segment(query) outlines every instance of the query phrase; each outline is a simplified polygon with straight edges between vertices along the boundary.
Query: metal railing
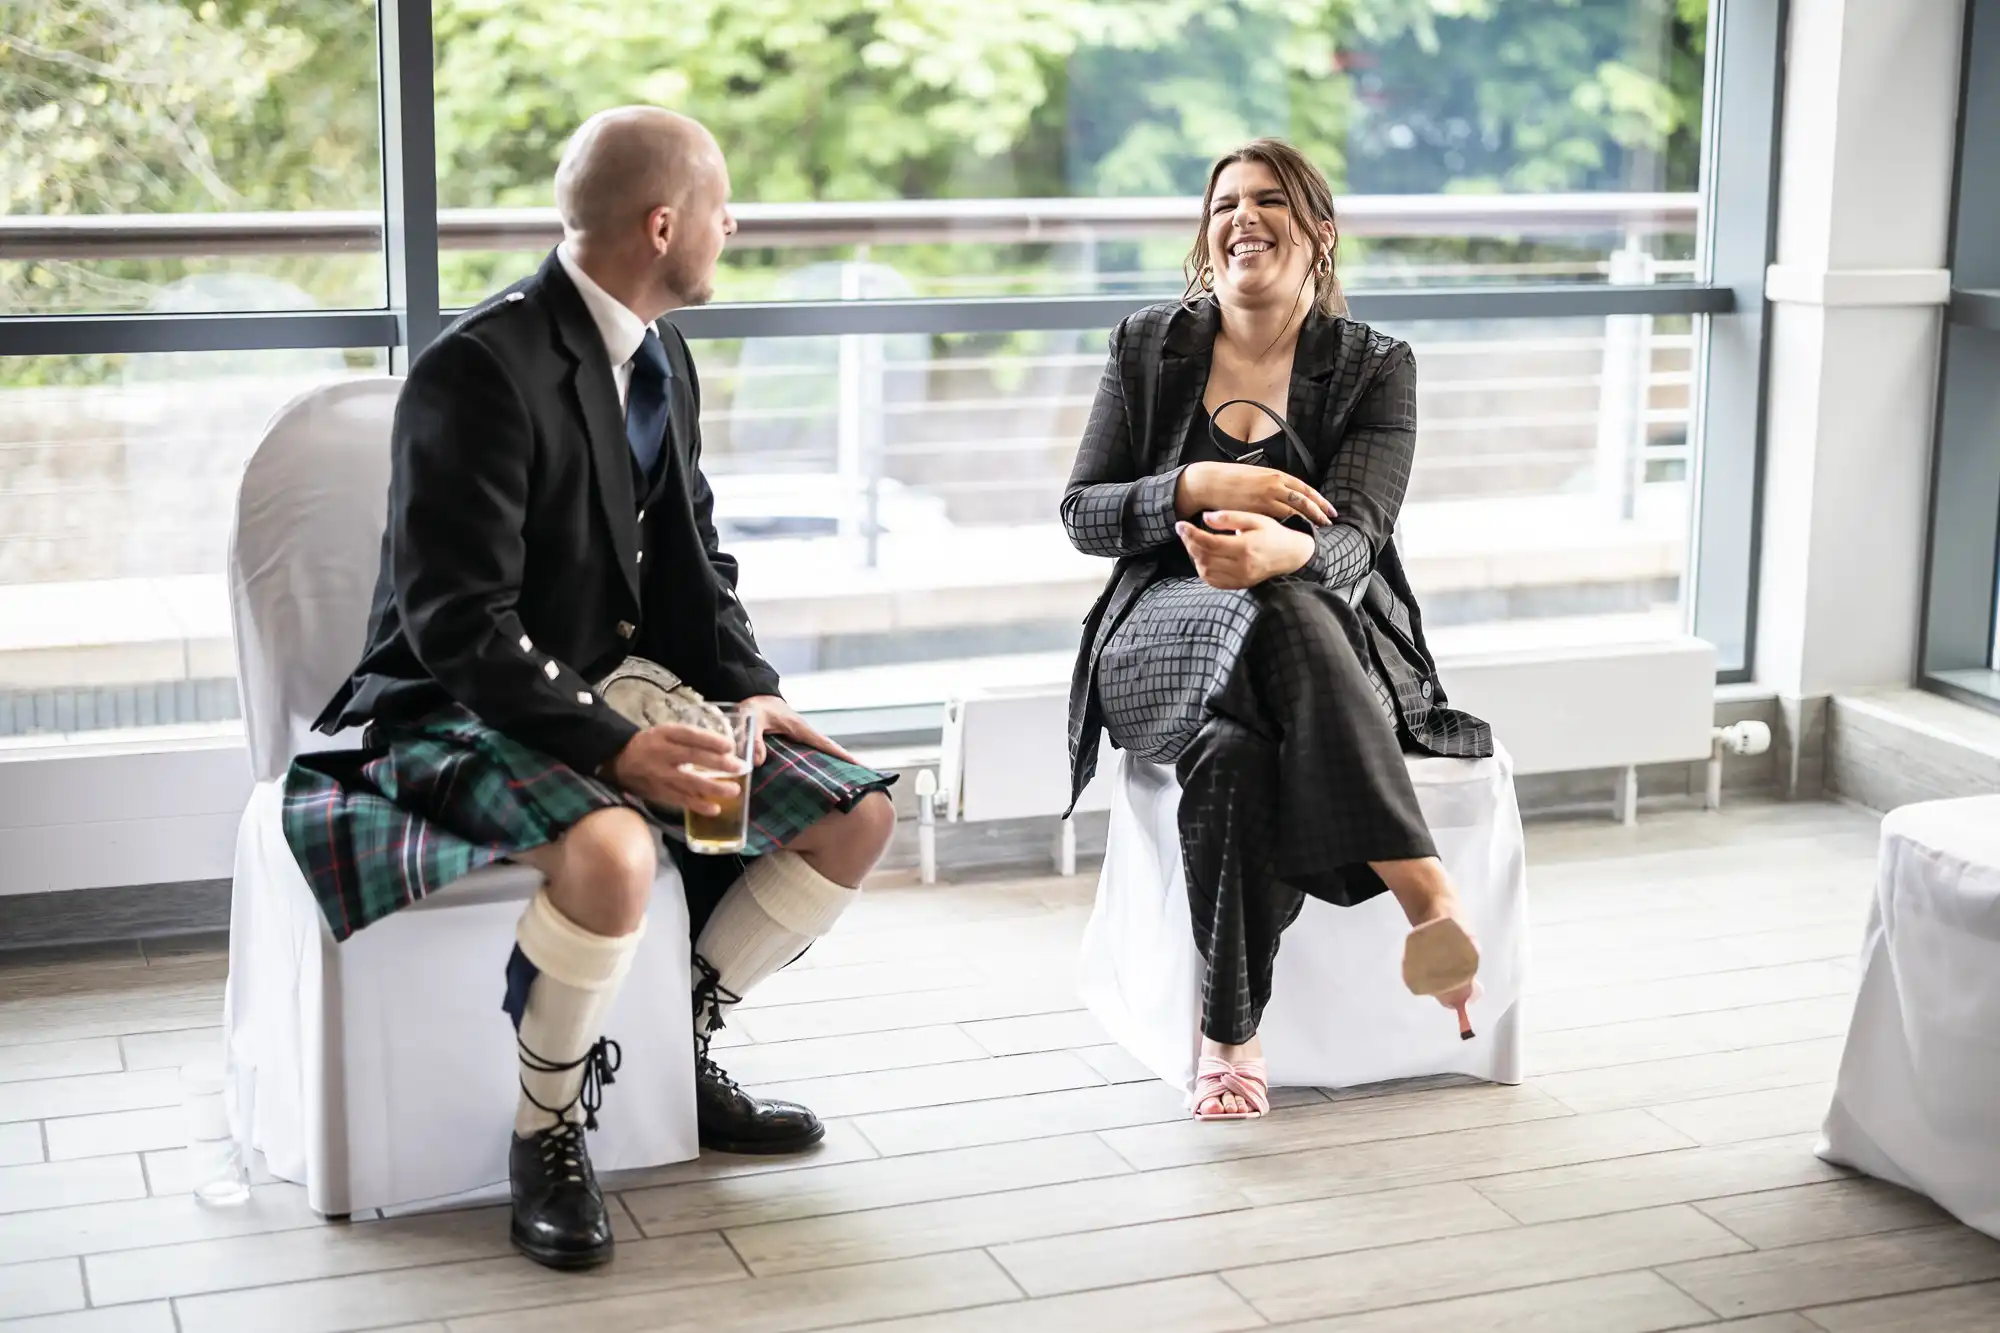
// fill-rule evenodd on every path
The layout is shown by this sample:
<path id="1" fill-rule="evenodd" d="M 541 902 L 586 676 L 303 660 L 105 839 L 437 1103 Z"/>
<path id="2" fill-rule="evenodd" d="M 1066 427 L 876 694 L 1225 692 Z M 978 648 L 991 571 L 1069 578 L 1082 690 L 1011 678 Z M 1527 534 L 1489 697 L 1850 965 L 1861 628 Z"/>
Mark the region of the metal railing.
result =
<path id="1" fill-rule="evenodd" d="M 1156 270 L 1157 254 L 1135 268 L 1119 243 L 1179 241 L 1190 236 L 1200 207 L 1193 198 L 908 200 L 740 205 L 737 251 L 847 251 L 847 259 L 884 258 L 894 246 L 1017 245 L 1050 247 L 1047 256 L 1025 255 L 1012 273 L 929 274 L 897 295 L 872 292 L 733 301 L 676 313 L 675 321 L 690 338 L 982 333 L 1107 327 L 1139 305 L 1179 291 L 1178 275 Z M 1346 237 L 1379 241 L 1471 237 L 1548 243 L 1557 249 L 1514 265 L 1368 247 L 1349 266 L 1348 294 L 1357 317 L 1373 321 L 1717 313 L 1735 308 L 1738 292 L 1702 283 L 1684 258 L 1644 286 L 1617 285 L 1600 257 L 1629 246 L 1686 254 L 1701 225 L 1698 195 L 1682 193 L 1593 193 L 1552 195 L 1356 195 L 1340 201 Z M 0 316 L 0 357 L 422 345 L 451 311 L 480 293 L 447 295 L 441 316 L 391 303 L 330 308 L 306 292 L 259 302 L 256 310 L 210 304 L 179 291 L 175 308 L 86 313 L 56 309 Z M 429 278 L 411 290 L 437 290 L 436 258 L 384 250 L 382 214 L 360 209 L 285 213 L 0 217 L 0 263 L 325 257 L 382 262 L 399 273 L 413 264 Z M 527 255 L 547 247 L 560 233 L 552 208 L 441 210 L 436 242 L 446 253 Z"/>
<path id="2" fill-rule="evenodd" d="M 1100 343 L 1087 351 L 1024 349 L 999 358 L 942 354 L 887 356 L 879 338 L 852 334 L 825 348 L 819 360 L 793 356 L 752 363 L 723 356 L 704 365 L 708 468 L 728 475 L 822 475 L 831 493 L 844 496 L 842 533 L 854 541 L 859 564 L 871 565 L 880 530 L 873 518 L 885 480 L 960 503 L 975 495 L 1037 497 L 1033 504 L 982 505 L 972 522 L 1020 522 L 1052 512 L 1104 360 Z M 1546 328 L 1502 338 L 1486 333 L 1420 339 L 1424 491 L 1434 499 L 1540 491 L 1557 472 L 1598 492 L 1607 513 L 1630 520 L 1650 474 L 1687 475 L 1694 338 L 1690 332 L 1659 332 L 1645 316 L 1614 316 L 1571 334 Z M 1017 386 L 1003 389 L 988 376 L 997 370 Z"/>
<path id="3" fill-rule="evenodd" d="M 854 319 L 884 305 L 947 307 L 962 322 L 971 309 L 990 328 L 1105 327 L 1119 315 L 1110 308 L 1178 288 L 1176 273 L 1123 259 L 1100 265 L 1099 241 L 1188 236 L 1200 210 L 1195 198 L 892 201 L 740 205 L 737 248 L 855 248 L 852 258 L 836 262 L 835 300 L 693 310 L 685 331 L 696 337 L 798 335 L 823 322 L 837 339 L 823 374 L 833 390 L 820 408 L 729 403 L 711 424 L 725 441 L 739 422 L 778 416 L 817 417 L 835 482 L 855 502 L 840 524 L 868 566 L 875 564 L 882 483 L 907 450 L 938 448 L 891 427 L 909 412 L 884 392 L 885 376 L 914 372 L 907 360 L 887 356 L 885 334 Z M 1355 292 L 1357 313 L 1366 318 L 1435 318 L 1420 312 L 1377 313 L 1370 307 L 1398 289 L 1519 277 L 1544 285 L 1535 289 L 1496 287 L 1450 318 L 1489 318 L 1493 300 L 1593 290 L 1625 313 L 1602 313 L 1593 346 L 1596 487 L 1615 512 L 1629 516 L 1650 466 L 1685 461 L 1685 445 L 1663 451 L 1651 428 L 1666 423 L 1648 401 L 1656 378 L 1652 317 L 1632 297 L 1701 295 L 1692 262 L 1657 260 L 1653 237 L 1693 235 L 1700 222 L 1694 194 L 1352 196 L 1339 202 L 1348 238 L 1524 237 L 1586 244 L 1519 264 L 1422 259 L 1361 266 L 1362 281 L 1383 285 Z M 381 214 L 355 211 L 102 217 L 0 217 L 0 261 L 293 256 L 380 248 Z M 1078 245 L 1056 276 L 1069 291 L 1133 293 L 1129 296 L 1040 297 L 1040 304 L 1105 306 L 1102 314 L 1066 310 L 1050 323 L 1023 317 L 1037 303 L 981 292 L 972 300 L 912 301 L 861 300 L 894 257 L 871 248 L 945 243 Z M 461 252 L 527 252 L 547 246 L 561 234 L 554 209 L 446 209 L 439 214 L 440 245 Z M 1507 421 L 1511 432 L 1591 429 L 1574 407 L 1539 421 Z M 980 440 L 955 439 L 953 452 L 1038 452 L 1030 439 L 1001 441 L 983 433 Z M 928 477 L 934 491 L 1020 485 L 1025 481 Z M 1528 464 L 1571 458 L 1525 439 L 1515 461 Z M 1524 307 L 1517 314 L 1592 314 L 1596 311 Z M 1494 463 L 1439 459 L 1435 466 L 1489 469 Z M 56 317 L 37 321 L 44 328 L 90 321 Z M 1432 421 L 1431 430 L 1462 431 L 1466 423 Z M 1036 360 L 1008 357 L 1016 371 L 1036 369 Z M 714 462 L 760 465 L 722 451 Z M 1013 281 L 1005 275 L 973 275 L 966 282 Z M 926 398 L 922 412 L 944 406 Z"/>
<path id="4" fill-rule="evenodd" d="M 1199 200 L 1185 197 L 1136 198 L 905 200 L 734 205 L 740 247 L 777 248 L 958 243 L 1011 244 L 1157 236 L 1186 237 L 1199 212 Z M 376 209 L 296 212 L 145 214 L 93 216 L 0 215 L 0 261 L 298 255 L 381 250 L 384 218 Z M 1689 193 L 1590 193 L 1537 195 L 1357 195 L 1338 203 L 1344 236 L 1376 238 L 1689 234 L 1697 229 L 1699 196 Z M 440 209 L 439 244 L 444 250 L 488 252 L 546 248 L 561 237 L 554 208 Z"/>

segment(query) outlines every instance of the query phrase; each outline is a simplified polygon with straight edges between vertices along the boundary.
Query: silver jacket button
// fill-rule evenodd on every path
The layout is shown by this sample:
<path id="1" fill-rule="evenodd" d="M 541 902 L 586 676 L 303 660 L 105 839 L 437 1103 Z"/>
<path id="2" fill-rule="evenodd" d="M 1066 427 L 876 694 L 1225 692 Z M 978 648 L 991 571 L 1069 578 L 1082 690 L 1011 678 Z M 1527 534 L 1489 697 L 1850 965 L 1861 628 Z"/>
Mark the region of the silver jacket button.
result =
<path id="1" fill-rule="evenodd" d="M 626 621 L 619 621 L 616 627 L 616 632 L 621 639 L 631 640 L 637 629 L 633 623 Z"/>

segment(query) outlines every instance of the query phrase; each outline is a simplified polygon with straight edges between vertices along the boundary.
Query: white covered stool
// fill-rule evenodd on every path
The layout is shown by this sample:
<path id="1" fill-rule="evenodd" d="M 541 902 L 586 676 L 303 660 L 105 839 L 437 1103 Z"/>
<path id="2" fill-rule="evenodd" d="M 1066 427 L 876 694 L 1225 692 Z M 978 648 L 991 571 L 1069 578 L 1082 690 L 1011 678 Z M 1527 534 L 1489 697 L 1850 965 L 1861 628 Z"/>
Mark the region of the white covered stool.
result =
<path id="1" fill-rule="evenodd" d="M 526 867 L 501 864 L 479 871 L 335 944 L 280 827 L 281 781 L 295 753 L 353 741 L 315 735 L 310 725 L 362 652 L 386 518 L 392 416 L 400 381 L 368 377 L 307 392 L 276 414 L 243 476 L 228 559 L 245 728 L 256 784 L 239 829 L 232 896 L 225 1020 L 237 1133 L 277 1177 L 305 1184 L 311 1207 L 330 1216 L 464 1195 L 506 1181 L 518 1076 L 514 1029 L 501 1004 L 516 921 L 541 880 Z M 600 1172 L 660 1165 L 696 1156 L 688 916 L 678 874 L 663 852 L 645 940 L 606 1027 L 624 1058 L 590 1150 Z"/>
<path id="2" fill-rule="evenodd" d="M 2000 795 L 1915 804 L 1891 812 L 1882 823 L 1876 895 L 1865 928 L 1857 999 L 1819 1149 L 1819 1156 L 1926 1195 L 1969 1226 L 2000 1237 Z"/>
<path id="3" fill-rule="evenodd" d="M 1499 748 L 1484 761 L 1412 756 L 1408 767 L 1441 860 L 1459 890 L 1481 949 L 1481 997 L 1469 1007 L 1476 1037 L 1464 1042 L 1450 1010 L 1403 987 L 1400 969 L 1408 922 L 1390 893 L 1346 909 L 1308 898 L 1300 916 L 1282 935 L 1271 996 L 1260 1030 L 1272 1086 L 1346 1087 L 1417 1076 L 1460 1073 L 1504 1084 L 1521 1078 L 1520 1000 L 1526 949 L 1526 881 L 1523 837 L 1508 756 Z M 1180 788 L 1173 770 L 1120 754 L 1114 779 L 1108 842 L 1096 902 L 1084 935 L 1078 985 L 1086 1006 L 1115 1040 L 1166 1082 L 1192 1093 L 1198 1052 L 1203 965 L 1192 932 L 1177 825 Z"/>

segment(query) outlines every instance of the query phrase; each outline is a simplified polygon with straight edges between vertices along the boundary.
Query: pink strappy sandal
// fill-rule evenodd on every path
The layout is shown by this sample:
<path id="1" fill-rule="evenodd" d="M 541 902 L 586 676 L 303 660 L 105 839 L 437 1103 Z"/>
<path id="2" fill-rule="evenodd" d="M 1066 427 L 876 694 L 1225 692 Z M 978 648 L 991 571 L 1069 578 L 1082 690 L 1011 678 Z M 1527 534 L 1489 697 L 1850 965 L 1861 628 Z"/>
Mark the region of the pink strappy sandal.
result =
<path id="1" fill-rule="evenodd" d="M 1194 1117 L 1199 1120 L 1243 1120 L 1260 1118 L 1269 1112 L 1270 1104 L 1265 1060 L 1259 1058 L 1233 1064 L 1213 1055 L 1199 1058 L 1196 1083 Z M 1221 1100 L 1225 1093 L 1233 1094 L 1249 1105 L 1248 1111 L 1223 1111 Z"/>

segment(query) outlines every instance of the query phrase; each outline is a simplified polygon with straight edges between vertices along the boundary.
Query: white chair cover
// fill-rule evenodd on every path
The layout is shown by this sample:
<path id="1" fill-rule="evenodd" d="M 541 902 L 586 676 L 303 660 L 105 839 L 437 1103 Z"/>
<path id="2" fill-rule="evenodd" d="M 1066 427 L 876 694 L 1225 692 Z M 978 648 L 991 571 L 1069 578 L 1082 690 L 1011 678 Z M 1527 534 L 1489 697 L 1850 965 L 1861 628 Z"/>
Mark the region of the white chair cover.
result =
<path id="1" fill-rule="evenodd" d="M 2000 795 L 1916 804 L 1894 811 L 1883 820 L 1876 893 L 1864 934 L 1857 1000 L 1818 1153 L 1822 1157 L 1924 1194 L 1971 1227 L 2000 1238 L 2000 956 Z"/>
<path id="2" fill-rule="evenodd" d="M 276 1177 L 305 1183 L 312 1207 L 329 1215 L 459 1196 L 505 1181 L 517 1075 L 512 1028 L 500 1005 L 515 922 L 540 880 L 524 867 L 498 866 L 475 873 L 335 946 L 281 830 L 280 782 L 295 753 L 342 742 L 313 734 L 310 724 L 362 651 L 386 514 L 390 427 L 399 381 L 370 377 L 315 389 L 278 412 L 245 471 L 230 549 L 230 584 L 246 729 L 257 783 L 240 827 L 231 908 L 230 972 L 225 1017 L 238 1129 Z M 606 1029 L 623 1046 L 623 1065 L 591 1147 L 600 1171 L 657 1165 L 696 1156 L 686 905 L 677 874 L 663 854 L 646 940 Z"/>
<path id="3" fill-rule="evenodd" d="M 390 377 L 367 377 L 324 386 L 296 398 L 275 415 L 244 471 L 230 545 L 228 574 L 246 737 L 256 782 L 281 779 L 295 754 L 343 743 L 312 732 L 312 722 L 361 656 L 379 567 L 390 473 L 388 438 L 400 381 Z"/>
<path id="4" fill-rule="evenodd" d="M 1460 1073 L 1504 1083 L 1519 1083 L 1521 1072 L 1520 1004 L 1527 937 L 1524 844 L 1508 758 L 1503 750 L 1483 761 L 1414 757 L 1408 762 L 1419 800 L 1443 861 L 1467 906 L 1482 951 L 1481 996 L 1470 1008 L 1477 1037 L 1462 1042 L 1453 1016 L 1433 1000 L 1412 996 L 1401 983 L 1400 962 L 1409 925 L 1390 894 L 1347 909 L 1308 899 L 1299 919 L 1285 932 L 1261 1032 L 1272 1085 L 1344 1087 L 1417 1076 Z M 1121 753 L 1098 897 L 1083 939 L 1078 988 L 1087 1006 L 1109 1033 L 1163 1080 L 1191 1093 L 1198 1053 L 1202 962 L 1192 935 L 1177 823 L 1180 788 L 1172 770 Z"/>

